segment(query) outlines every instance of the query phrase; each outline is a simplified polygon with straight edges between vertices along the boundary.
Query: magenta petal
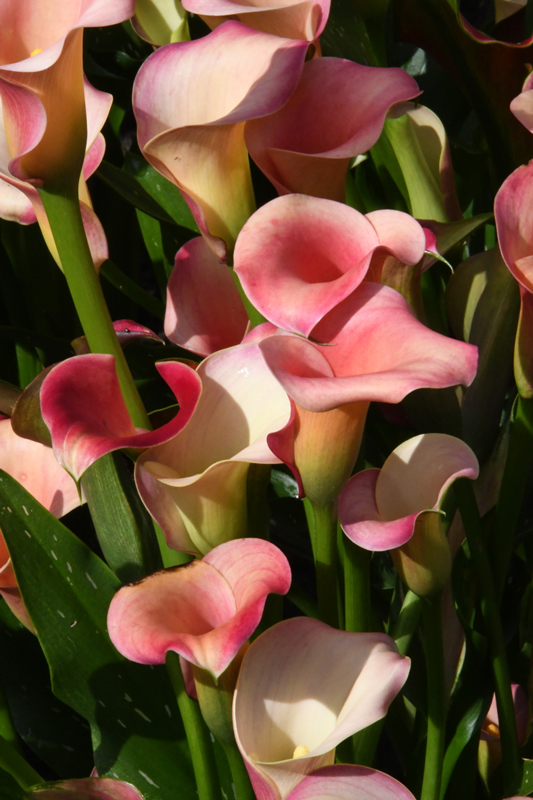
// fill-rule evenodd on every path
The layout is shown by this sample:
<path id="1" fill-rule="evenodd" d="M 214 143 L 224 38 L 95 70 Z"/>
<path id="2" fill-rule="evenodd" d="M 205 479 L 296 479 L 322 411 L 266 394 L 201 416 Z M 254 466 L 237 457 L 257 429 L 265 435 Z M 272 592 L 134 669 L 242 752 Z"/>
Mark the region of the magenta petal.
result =
<path id="1" fill-rule="evenodd" d="M 410 791 L 396 780 L 384 773 L 365 767 L 342 764 L 337 764 L 316 770 L 311 775 L 306 775 L 296 787 L 287 796 L 286 800 L 416 800 Z"/>
<path id="2" fill-rule="evenodd" d="M 354 475 L 345 486 L 339 498 L 339 517 L 342 529 L 348 538 L 364 549 L 375 552 L 393 549 L 406 543 L 412 536 L 418 513 L 400 519 L 391 521 L 383 521 L 377 508 L 375 496 L 376 483 L 380 473 L 380 469 L 369 469 Z"/>
<path id="3" fill-rule="evenodd" d="M 299 84 L 286 104 L 273 115 L 247 123 L 245 131 L 246 145 L 253 159 L 281 194 L 295 192 L 344 201 L 344 179 L 350 158 L 366 152 L 379 138 L 387 112 L 393 104 L 413 98 L 420 93 L 417 83 L 402 70 L 361 66 L 350 61 L 336 58 L 321 58 L 306 62 Z"/>
<path id="4" fill-rule="evenodd" d="M 123 448 L 147 448 L 167 441 L 181 431 L 191 417 L 201 392 L 201 383 L 194 370 L 178 362 L 163 362 L 157 365 L 158 370 L 177 397 L 181 409 L 173 420 L 155 431 L 138 432 L 133 425 L 120 390 L 113 357 L 106 355 L 87 354 L 71 358 L 56 366 L 43 382 L 41 393 L 41 406 L 43 417 L 50 430 L 57 459 L 77 481 L 84 471 L 97 459 L 106 453 Z"/>
<path id="5" fill-rule="evenodd" d="M 257 211 L 244 226 L 237 240 L 234 257 L 235 269 L 246 293 L 256 308 L 270 321 L 279 326 L 307 336 L 319 320 L 332 308 L 351 293 L 362 281 L 367 271 L 372 253 L 380 243 L 374 227 L 363 215 L 347 206 L 327 200 L 301 195 L 290 195 L 272 201 Z"/>
<path id="6" fill-rule="evenodd" d="M 174 343 L 203 356 L 240 343 L 244 336 L 248 323 L 248 317 L 230 269 L 213 252 L 201 236 L 191 240 L 178 251 L 175 260 L 175 265 L 167 286 L 167 301 L 164 326 L 166 336 Z"/>

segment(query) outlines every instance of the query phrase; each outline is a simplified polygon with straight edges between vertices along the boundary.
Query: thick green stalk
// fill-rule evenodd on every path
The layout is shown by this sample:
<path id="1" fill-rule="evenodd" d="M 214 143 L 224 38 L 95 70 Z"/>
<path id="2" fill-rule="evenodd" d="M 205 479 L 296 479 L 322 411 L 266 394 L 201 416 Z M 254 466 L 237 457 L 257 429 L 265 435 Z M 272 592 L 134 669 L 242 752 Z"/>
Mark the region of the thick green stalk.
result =
<path id="1" fill-rule="evenodd" d="M 240 753 L 235 743 L 231 744 L 225 743 L 223 746 L 229 764 L 233 782 L 236 800 L 255 800 L 255 796 L 252 787 L 249 776 Z"/>
<path id="2" fill-rule="evenodd" d="M 197 787 L 199 800 L 221 800 L 221 794 L 217 779 L 217 769 L 209 731 L 202 717 L 198 704 L 187 695 L 185 688 L 178 655 L 170 650 L 166 658 L 166 664 L 172 683 L 185 730 L 191 756 Z"/>
<path id="3" fill-rule="evenodd" d="M 359 547 L 343 535 L 342 544 L 344 555 L 345 612 L 345 627 L 347 631 L 356 632 L 367 632 L 371 630 L 370 581 L 369 573 L 370 561 L 370 552 Z"/>
<path id="4" fill-rule="evenodd" d="M 135 426 L 147 429 L 151 428 L 148 418 L 122 350 L 114 331 L 111 319 L 90 252 L 82 221 L 76 185 L 69 189 L 63 187 L 55 191 L 51 188 L 38 190 L 45 209 L 68 286 L 82 326 L 92 352 L 109 354 L 115 357 L 117 371 L 124 398 Z"/>
<path id="5" fill-rule="evenodd" d="M 428 713 L 426 750 L 421 800 L 439 800 L 444 756 L 446 716 L 446 702 L 444 668 L 444 657 L 442 633 L 441 600 L 441 592 L 435 596 L 424 600 L 422 609 L 423 615 L 425 648 L 426 652 L 428 696 Z"/>
<path id="6" fill-rule="evenodd" d="M 400 653 L 405 656 L 409 649 L 414 634 L 418 627 L 420 616 L 422 612 L 422 599 L 413 592 L 409 590 L 405 597 L 397 620 L 391 633 Z"/>
<path id="7" fill-rule="evenodd" d="M 490 552 L 498 603 L 501 598 L 515 542 L 516 530 L 521 510 L 522 503 L 533 461 L 533 399 L 526 400 L 519 398 L 517 403 L 516 412 L 511 435 L 508 454 L 490 539 Z"/>
<path id="8" fill-rule="evenodd" d="M 312 505 L 314 520 L 315 542 L 314 551 L 317 586 L 319 617 L 322 621 L 338 629 L 339 621 L 337 575 L 337 524 L 336 503 L 324 505 Z"/>
<path id="9" fill-rule="evenodd" d="M 42 778 L 26 761 L 4 738 L 0 736 L 0 768 L 9 773 L 19 784 L 25 790 L 34 785 L 42 782 Z"/>
<path id="10" fill-rule="evenodd" d="M 509 671 L 505 649 L 505 644 L 499 611 L 498 599 L 495 590 L 491 567 L 483 538 L 477 505 L 471 482 L 463 477 L 454 483 L 454 489 L 459 502 L 459 507 L 480 592 L 480 603 L 490 650 L 490 655 L 495 687 L 502 754 L 502 766 L 506 796 L 515 793 L 521 782 L 522 762 L 519 755 L 516 724 Z"/>

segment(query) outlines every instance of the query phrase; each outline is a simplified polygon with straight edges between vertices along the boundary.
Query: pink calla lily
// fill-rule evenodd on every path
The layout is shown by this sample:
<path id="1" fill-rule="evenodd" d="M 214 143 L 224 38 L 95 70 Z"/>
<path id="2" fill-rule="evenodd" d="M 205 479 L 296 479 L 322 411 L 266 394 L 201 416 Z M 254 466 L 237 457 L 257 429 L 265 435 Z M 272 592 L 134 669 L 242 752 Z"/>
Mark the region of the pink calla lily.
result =
<path id="1" fill-rule="evenodd" d="M 471 449 L 459 439 L 445 434 L 422 434 L 406 441 L 397 447 L 385 462 L 382 469 L 369 469 L 355 475 L 348 481 L 339 498 L 339 514 L 344 532 L 354 542 L 365 549 L 376 551 L 388 550 L 399 547 L 408 542 L 413 534 L 417 518 L 422 514 L 439 511 L 441 501 L 449 486 L 460 477 L 477 478 L 480 469 L 477 460 Z"/>
<path id="2" fill-rule="evenodd" d="M 149 162 L 180 189 L 189 205 L 201 232 L 218 255 L 224 259 L 227 246 L 231 251 L 238 232 L 255 207 L 247 153 L 244 145 L 243 125 L 246 120 L 273 113 L 285 103 L 297 84 L 307 49 L 307 43 L 278 37 L 252 30 L 236 21 L 229 21 L 203 39 L 167 45 L 151 55 L 140 69 L 134 85 L 133 105 L 137 121 L 139 146 Z"/>
<path id="3" fill-rule="evenodd" d="M 164 327 L 166 336 L 173 342 L 186 349 L 204 356 L 241 342 L 247 329 L 248 317 L 230 269 L 208 246 L 202 236 L 189 241 L 178 252 L 175 259 L 175 265 L 167 286 L 167 300 Z"/>
<path id="4" fill-rule="evenodd" d="M 80 178 L 79 193 L 83 220 L 93 259 L 97 268 L 108 258 L 107 241 L 102 226 L 93 211 L 90 197 L 85 182 L 99 166 L 105 151 L 105 141 L 100 131 L 105 122 L 112 103 L 112 96 L 94 89 L 84 78 L 84 88 L 87 128 L 86 153 Z M 56 247 L 41 199 L 35 186 L 31 183 L 11 174 L 10 169 L 11 154 L 8 145 L 5 127 L 0 126 L 0 217 L 27 225 L 38 221 L 47 245 L 59 266 L 60 264 Z M 2 100 L 0 95 L 0 112 L 2 108 Z"/>
<path id="5" fill-rule="evenodd" d="M 533 75 L 529 74 L 523 85 L 522 92 L 510 103 L 510 108 L 515 117 L 533 134 Z"/>
<path id="6" fill-rule="evenodd" d="M 151 340 L 164 344 L 163 340 L 150 329 L 131 320 L 118 320 L 113 323 L 113 327 L 122 348 L 135 341 Z M 91 352 L 87 340 L 84 335 L 73 340 L 71 343 L 76 355 L 83 355 Z"/>
<path id="7" fill-rule="evenodd" d="M 234 256 L 235 269 L 246 293 L 256 308 L 271 322 L 283 328 L 308 336 L 320 320 L 359 286 L 367 274 L 374 254 L 379 247 L 407 264 L 415 264 L 423 258 L 426 246 L 425 231 L 413 218 L 403 212 L 384 210 L 365 215 L 345 205 L 330 200 L 298 195 L 289 195 L 272 201 L 257 211 L 244 226 L 237 240 Z"/>
<path id="8" fill-rule="evenodd" d="M 415 800 L 411 792 L 396 780 L 386 774 L 370 768 L 345 764 L 339 764 L 319 769 L 304 777 L 286 797 L 286 800 Z M 281 795 L 272 793 L 272 799 L 281 800 Z M 261 800 L 267 799 L 261 795 Z"/>
<path id="9" fill-rule="evenodd" d="M 321 622 L 308 618 L 295 618 L 276 624 L 255 640 L 244 656 L 234 696 L 233 713 L 235 737 L 249 773 L 256 796 L 262 800 L 272 800 L 285 797 L 305 776 L 319 768 L 333 763 L 336 746 L 347 737 L 382 718 L 407 678 L 411 661 L 400 655 L 390 637 L 379 633 L 349 633 L 333 629 Z"/>
<path id="10" fill-rule="evenodd" d="M 258 344 L 248 344 L 234 347 L 211 355 L 199 366 L 196 374 L 202 385 L 202 393 L 194 414 L 185 428 L 171 440 L 142 454 L 136 465 L 136 483 L 143 501 L 165 533 L 169 544 L 176 549 L 194 553 L 206 553 L 221 542 L 246 536 L 248 531 L 246 496 L 246 481 L 250 463 L 267 464 L 279 463 L 283 459 L 292 464 L 290 431 L 294 414 L 291 402 L 266 365 Z M 284 443 L 274 454 L 271 440 L 278 432 Z"/>
<path id="11" fill-rule="evenodd" d="M 251 5 L 235 0 L 186 0 L 184 6 L 189 11 L 200 16 L 212 29 L 229 19 L 236 19 L 250 27 L 260 31 L 286 38 L 314 41 L 320 36 L 327 22 L 330 6 L 330 0 L 261 0 Z"/>
<path id="12" fill-rule="evenodd" d="M 84 27 L 111 25 L 125 20 L 133 14 L 134 0 L 118 0 L 111 4 L 98 0 L 84 0 L 75 4 L 54 0 L 45 4 L 16 0 L 8 0 L 2 4 L 0 19 L 3 35 L 0 50 L 0 90 L 7 141 L 11 157 L 9 168 L 11 175 L 39 186 L 73 178 L 78 179 L 86 146 L 86 116 L 82 61 L 82 39 Z"/>
<path id="13" fill-rule="evenodd" d="M 400 69 L 368 67 L 347 60 L 335 58 L 320 58 L 306 62 L 297 87 L 288 101 L 275 114 L 247 122 L 245 129 L 246 145 L 253 159 L 281 194 L 295 192 L 342 201 L 345 195 L 345 177 L 350 159 L 369 150 L 380 136 L 388 110 L 395 104 L 418 96 L 420 91 L 414 79 Z"/>
<path id="14" fill-rule="evenodd" d="M 181 362 L 160 362 L 156 368 L 175 393 L 180 405 L 180 412 L 168 423 L 155 431 L 139 431 L 134 427 L 122 396 L 112 355 L 87 354 L 74 357 L 57 365 L 43 381 L 40 398 L 43 418 L 50 431 L 55 454 L 60 463 L 77 481 L 92 463 L 106 453 L 122 448 L 145 448 L 159 444 L 171 438 L 186 425 L 196 405 L 201 389 L 201 384 L 195 371 Z"/>
<path id="15" fill-rule="evenodd" d="M 93 777 L 88 778 L 64 780 L 37 786 L 27 792 L 28 800 L 143 800 L 143 796 L 133 785 L 122 781 L 106 778 Z"/>
<path id="16" fill-rule="evenodd" d="M 191 663 L 210 672 L 217 679 L 226 669 L 258 625 L 269 593 L 286 594 L 290 587 L 291 573 L 287 560 L 278 548 L 263 540 L 250 538 L 227 542 L 215 548 L 200 561 L 194 561 L 184 566 L 158 572 L 133 585 L 124 587 L 113 597 L 108 614 L 109 634 L 115 646 L 127 659 L 146 664 L 164 664 L 167 651 L 174 651 Z"/>
<path id="17" fill-rule="evenodd" d="M 57 461 L 51 448 L 16 435 L 12 428 L 10 418 L 0 420 L 0 467 L 14 478 L 56 517 L 60 517 L 77 507 L 81 502 L 77 488 L 74 482 Z M 0 592 L 15 615 L 26 627 L 33 631 L 33 626 L 22 600 L 6 544 L 0 532 Z"/>
<path id="18" fill-rule="evenodd" d="M 496 196 L 494 210 L 500 250 L 505 263 L 519 285 L 521 297 L 521 308 L 515 344 L 514 363 L 515 378 L 520 394 L 525 397 L 533 397 L 533 237 L 531 230 L 530 210 L 533 199 L 533 161 L 526 166 L 520 167 L 511 174 L 502 185 Z"/>

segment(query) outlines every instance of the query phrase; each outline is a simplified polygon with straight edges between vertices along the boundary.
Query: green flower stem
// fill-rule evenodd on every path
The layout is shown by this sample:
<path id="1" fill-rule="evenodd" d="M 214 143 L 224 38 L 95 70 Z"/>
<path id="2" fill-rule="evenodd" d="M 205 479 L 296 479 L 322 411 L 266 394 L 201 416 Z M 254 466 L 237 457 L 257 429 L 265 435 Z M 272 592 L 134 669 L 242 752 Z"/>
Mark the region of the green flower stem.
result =
<path id="1" fill-rule="evenodd" d="M 249 776 L 240 753 L 236 744 L 223 743 L 223 747 L 229 764 L 235 790 L 236 800 L 255 800 L 255 795 L 253 791 Z"/>
<path id="2" fill-rule="evenodd" d="M 391 633 L 401 655 L 407 655 L 413 636 L 417 629 L 422 611 L 422 605 L 423 601 L 413 591 L 408 591 L 404 599 L 400 613 Z"/>
<path id="3" fill-rule="evenodd" d="M 26 761 L 15 749 L 15 748 L 0 735 L 0 768 L 11 775 L 18 783 L 25 790 L 34 785 L 42 782 L 42 778 Z"/>
<path id="4" fill-rule="evenodd" d="M 490 551 L 494 577 L 495 591 L 500 602 L 515 541 L 515 536 L 523 499 L 533 459 L 533 399 L 525 400 L 519 397 L 511 435 L 508 454 L 495 515 L 494 524 L 491 532 Z"/>
<path id="5" fill-rule="evenodd" d="M 10 745 L 22 755 L 22 750 L 19 738 L 13 722 L 5 694 L 3 688 L 0 683 L 0 736 Z"/>
<path id="6" fill-rule="evenodd" d="M 422 601 L 422 606 L 425 646 L 426 651 L 428 694 L 428 713 L 426 750 L 421 800 L 439 800 L 444 756 L 446 716 L 446 701 L 444 667 L 444 657 L 442 633 L 441 602 L 441 593 Z"/>
<path id="7" fill-rule="evenodd" d="M 90 252 L 82 221 L 76 185 L 69 189 L 64 187 L 55 191 L 51 188 L 39 190 L 54 238 L 68 286 L 82 326 L 92 352 L 109 354 L 115 357 L 117 372 L 125 401 L 135 426 L 147 429 L 152 429 L 122 350 L 114 331 L 111 319 Z"/>
<path id="8" fill-rule="evenodd" d="M 314 522 L 315 542 L 314 551 L 317 587 L 319 618 L 333 627 L 338 628 L 339 624 L 338 594 L 337 583 L 337 524 L 336 503 L 321 505 L 312 504 Z"/>
<path id="9" fill-rule="evenodd" d="M 490 650 L 490 655 L 495 687 L 501 741 L 503 777 L 506 796 L 514 794 L 520 785 L 522 764 L 519 754 L 515 715 L 503 633 L 499 613 L 499 604 L 495 591 L 491 568 L 482 533 L 477 505 L 470 480 L 463 478 L 455 482 L 454 487 L 478 584 L 481 597 L 480 603 Z"/>
<path id="10" fill-rule="evenodd" d="M 341 542 L 344 553 L 345 614 L 345 627 L 347 631 L 356 632 L 367 632 L 371 630 L 370 581 L 369 573 L 370 561 L 370 552 L 361 548 L 351 541 L 343 533 Z"/>
<path id="11" fill-rule="evenodd" d="M 183 722 L 191 756 L 197 787 L 199 800 L 220 800 L 221 794 L 217 778 L 217 769 L 209 731 L 202 717 L 198 704 L 187 695 L 185 688 L 178 655 L 171 651 L 167 651 L 166 664 L 176 696 L 177 702 Z"/>

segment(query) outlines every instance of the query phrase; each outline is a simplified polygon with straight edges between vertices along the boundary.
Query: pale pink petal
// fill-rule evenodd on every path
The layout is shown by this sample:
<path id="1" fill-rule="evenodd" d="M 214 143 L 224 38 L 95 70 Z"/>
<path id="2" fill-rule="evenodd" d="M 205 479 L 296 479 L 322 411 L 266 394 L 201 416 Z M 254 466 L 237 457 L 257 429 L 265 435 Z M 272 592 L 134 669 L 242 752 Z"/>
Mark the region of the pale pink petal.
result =
<path id="1" fill-rule="evenodd" d="M 234 256 L 234 266 L 245 291 L 256 308 L 272 323 L 307 336 L 323 315 L 346 297 L 361 283 L 367 271 L 372 253 L 380 242 L 373 225 L 361 214 L 350 207 L 327 200 L 299 195 L 289 195 L 270 202 L 257 211 L 244 226 L 237 240 Z"/>
<path id="2" fill-rule="evenodd" d="M 149 162 L 178 186 L 189 204 L 202 233 L 207 235 L 211 246 L 223 257 L 224 249 L 219 240 L 224 240 L 232 248 L 238 232 L 255 207 L 242 126 L 245 120 L 271 113 L 285 103 L 297 84 L 308 43 L 271 36 L 250 29 L 238 22 L 229 21 L 203 39 L 166 45 L 150 56 L 140 69 L 134 85 L 133 104 L 137 121 L 139 144 Z"/>
<path id="3" fill-rule="evenodd" d="M 248 325 L 248 317 L 231 271 L 213 252 L 201 236 L 190 241 L 177 252 L 175 265 L 167 286 L 167 300 L 164 326 L 166 335 L 172 342 L 201 355 L 205 356 L 227 347 L 238 344 L 242 341 Z"/>
<path id="4" fill-rule="evenodd" d="M 90 354 L 74 357 L 56 366 L 43 382 L 41 393 L 41 407 L 44 420 L 50 430 L 57 460 L 77 479 L 98 458 L 106 453 L 123 448 L 146 448 L 167 441 L 186 425 L 192 414 L 201 391 L 201 384 L 195 371 L 180 362 L 163 362 L 155 366 L 175 394 L 181 409 L 173 420 L 155 431 L 138 432 L 134 427 L 121 394 L 113 357 L 108 355 Z"/>
<path id="5" fill-rule="evenodd" d="M 235 736 L 256 792 L 268 796 L 267 787 L 274 783 L 283 798 L 308 772 L 333 761 L 335 747 L 344 739 L 384 716 L 391 701 L 405 683 L 409 669 L 409 660 L 399 655 L 391 639 L 383 634 L 354 634 L 336 630 L 316 620 L 307 618 L 293 618 L 274 626 L 257 638 L 244 656 L 234 696 L 233 711 Z M 309 755 L 293 758 L 295 747 L 307 747 Z"/>
<path id="6" fill-rule="evenodd" d="M 51 785 L 37 786 L 27 793 L 33 800 L 143 800 L 143 795 L 132 785 L 122 781 L 105 778 L 91 777 L 83 779 L 73 779 L 58 781 Z"/>
<path id="7" fill-rule="evenodd" d="M 477 366 L 477 348 L 433 332 L 417 321 L 403 297 L 388 287 L 368 282 L 360 285 L 357 290 L 328 314 L 312 331 L 313 338 L 325 345 L 316 345 L 295 336 L 270 336 L 259 344 L 270 367 L 289 395 L 300 405 L 312 411 L 326 411 L 341 405 L 362 400 L 396 403 L 417 388 L 442 388 L 459 384 L 469 385 L 474 378 Z"/>
<path id="8" fill-rule="evenodd" d="M 228 19 L 236 19 L 250 27 L 277 36 L 310 41 L 315 40 L 323 31 L 329 14 L 330 0 L 269 0 L 260 0 L 251 4 L 230 0 L 186 0 L 184 7 L 193 13 L 200 15 L 212 29 Z"/>
<path id="9" fill-rule="evenodd" d="M 106 121 L 113 102 L 113 97 L 111 94 L 95 89 L 84 75 L 84 88 L 87 123 L 87 144 L 86 148 L 89 153 Z M 86 178 L 92 172 L 85 175 Z"/>
<path id="10" fill-rule="evenodd" d="M 299 83 L 289 100 L 278 112 L 268 117 L 247 123 L 245 132 L 246 145 L 253 159 L 281 194 L 296 192 L 343 201 L 345 175 L 350 159 L 365 152 L 373 146 L 381 133 L 387 112 L 392 105 L 417 96 L 420 91 L 415 81 L 401 69 L 366 67 L 347 60 L 335 58 L 319 58 L 306 62 Z"/>
<path id="11" fill-rule="evenodd" d="M 510 105 L 510 110 L 521 123 L 531 132 L 533 132 L 533 78 L 530 73 L 525 81 L 520 95 L 513 99 Z"/>
<path id="12" fill-rule="evenodd" d="M 259 539 L 244 539 L 223 544 L 202 561 L 194 561 L 185 566 L 159 572 L 119 591 L 112 600 L 108 616 L 108 628 L 111 639 L 119 651 L 130 660 L 148 664 L 164 663 L 166 652 L 171 649 L 188 661 L 207 670 L 217 677 L 224 671 L 259 623 L 267 596 L 271 592 L 285 594 L 290 586 L 291 575 L 287 560 L 275 546 Z"/>
<path id="13" fill-rule="evenodd" d="M 408 214 L 399 211 L 383 209 L 371 212 L 365 215 L 375 229 L 381 246 L 387 248 L 400 261 L 408 265 L 415 265 L 423 258 L 425 250 L 428 249 L 428 242 L 436 251 L 436 238 L 432 232 L 423 228 L 415 219 Z"/>
<path id="14" fill-rule="evenodd" d="M 494 207 L 496 224 L 500 249 L 506 265 L 517 280 L 528 292 L 533 292 L 533 270 L 532 266 L 533 246 L 533 229 L 531 223 L 531 211 L 533 199 L 533 161 L 527 165 L 519 167 L 505 181 L 496 195 Z"/>
<path id="15" fill-rule="evenodd" d="M 384 773 L 369 768 L 344 764 L 337 764 L 328 767 L 324 767 L 303 778 L 287 797 L 286 800 L 416 800 L 410 791 L 396 780 Z"/>

